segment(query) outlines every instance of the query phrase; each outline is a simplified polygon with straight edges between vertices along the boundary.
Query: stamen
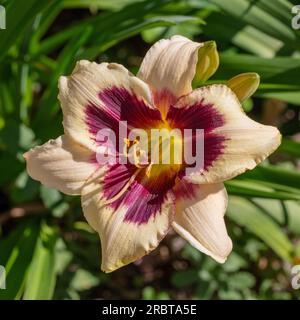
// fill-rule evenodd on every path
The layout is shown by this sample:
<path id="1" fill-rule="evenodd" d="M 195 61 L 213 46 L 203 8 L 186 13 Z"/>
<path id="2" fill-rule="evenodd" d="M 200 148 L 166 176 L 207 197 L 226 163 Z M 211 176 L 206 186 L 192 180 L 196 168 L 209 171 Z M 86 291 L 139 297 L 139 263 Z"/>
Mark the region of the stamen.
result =
<path id="1" fill-rule="evenodd" d="M 130 139 L 124 138 L 123 155 L 129 157 L 128 150 L 128 148 L 132 147 L 131 152 L 132 150 L 134 165 L 138 168 L 143 168 L 144 166 L 145 165 L 141 165 L 141 160 L 140 160 L 143 155 L 145 155 L 145 151 L 139 148 L 138 145 L 140 141 L 138 140 L 140 139 L 136 139 L 133 141 L 128 140 Z"/>
<path id="2" fill-rule="evenodd" d="M 147 168 L 145 173 L 148 178 L 149 178 L 151 174 L 151 170 L 153 165 L 152 161 L 149 166 Z"/>
<path id="3" fill-rule="evenodd" d="M 128 156 L 128 151 L 127 153 L 129 146 L 130 148 L 131 142 L 129 139 L 125 138 L 124 139 L 123 154 L 126 156 Z"/>
<path id="4" fill-rule="evenodd" d="M 130 145 L 130 140 L 126 138 L 124 138 L 124 142 L 127 147 L 131 146 Z"/>
<path id="5" fill-rule="evenodd" d="M 134 163 L 136 167 L 141 168 L 144 166 L 140 166 L 140 149 L 137 150 L 137 146 L 135 144 L 133 147 L 133 151 Z"/>

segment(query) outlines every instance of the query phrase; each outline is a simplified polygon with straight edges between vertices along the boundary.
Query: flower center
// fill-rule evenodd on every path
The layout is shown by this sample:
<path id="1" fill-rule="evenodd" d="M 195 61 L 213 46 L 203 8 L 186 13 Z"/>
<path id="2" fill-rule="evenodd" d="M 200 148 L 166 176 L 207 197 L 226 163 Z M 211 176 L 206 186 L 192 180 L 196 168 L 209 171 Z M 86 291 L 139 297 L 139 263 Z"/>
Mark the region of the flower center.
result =
<path id="1" fill-rule="evenodd" d="M 145 175 L 149 178 L 154 178 L 158 179 L 161 175 L 165 177 L 167 176 L 172 177 L 178 173 L 182 167 L 183 159 L 183 138 L 179 129 L 172 129 L 169 125 L 167 121 L 163 121 L 158 127 L 147 130 L 143 138 L 139 137 L 131 140 L 125 137 L 124 141 L 123 154 L 128 157 L 129 161 L 138 168 L 145 168 Z"/>

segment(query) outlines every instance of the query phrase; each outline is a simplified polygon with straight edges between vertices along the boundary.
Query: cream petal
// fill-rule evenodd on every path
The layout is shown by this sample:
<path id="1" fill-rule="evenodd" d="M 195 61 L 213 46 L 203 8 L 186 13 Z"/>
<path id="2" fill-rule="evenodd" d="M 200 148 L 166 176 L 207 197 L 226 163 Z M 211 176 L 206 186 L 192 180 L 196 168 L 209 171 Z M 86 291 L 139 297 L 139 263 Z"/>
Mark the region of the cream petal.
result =
<path id="1" fill-rule="evenodd" d="M 24 158 L 26 159 L 27 171 L 32 178 L 39 181 L 43 184 L 48 187 L 57 189 L 66 194 L 75 195 L 81 193 L 81 189 L 87 178 L 95 172 L 98 166 L 93 160 L 93 154 L 88 150 L 74 141 L 70 138 L 66 136 L 61 136 L 54 140 L 51 140 L 40 146 L 35 147 L 24 154 Z"/>
<path id="2" fill-rule="evenodd" d="M 227 233 L 224 220 L 224 216 L 227 206 L 228 199 L 226 191 L 223 184 L 216 184 L 198 185 L 185 182 L 181 182 L 175 193 L 176 197 L 176 214 L 175 219 L 172 225 L 176 232 L 180 234 L 184 238 L 193 246 L 202 252 L 210 256 L 220 263 L 225 262 L 232 249 L 232 242 Z"/>
<path id="3" fill-rule="evenodd" d="M 212 42 L 207 43 L 207 47 L 212 50 L 207 50 L 205 43 L 198 43 L 181 36 L 173 36 L 172 38 L 161 40 L 154 44 L 147 53 L 142 63 L 138 73 L 138 77 L 147 83 L 156 94 L 160 96 L 160 99 L 164 98 L 164 92 L 169 92 L 171 96 L 177 98 L 192 91 L 192 82 L 198 70 L 201 74 L 197 75 L 197 83 L 205 76 L 205 80 L 214 73 L 218 65 L 218 59 L 209 59 L 209 56 L 212 51 L 213 55 L 218 57 L 216 49 Z M 206 47 L 202 55 L 199 49 Z"/>
<path id="4" fill-rule="evenodd" d="M 137 108 L 152 109 L 152 95 L 147 85 L 141 80 L 133 75 L 125 68 L 119 64 L 111 63 L 103 63 L 99 64 L 83 60 L 77 63 L 75 68 L 71 75 L 67 77 L 63 76 L 59 78 L 59 99 L 61 103 L 64 118 L 63 122 L 65 133 L 69 134 L 73 139 L 92 150 L 96 151 L 97 145 L 95 140 L 96 130 L 104 128 L 116 129 L 119 121 L 121 120 L 121 114 L 127 115 L 132 108 Z M 123 101 L 128 96 L 131 101 Z M 137 113 L 134 109 L 131 114 Z M 146 118 L 148 110 L 145 110 Z M 121 109 L 126 107 L 126 111 Z"/>
<path id="5" fill-rule="evenodd" d="M 85 217 L 94 230 L 98 232 L 101 240 L 102 256 L 102 260 L 101 269 L 105 272 L 111 272 L 140 258 L 156 248 L 168 231 L 173 220 L 175 211 L 175 200 L 172 192 L 167 192 L 161 205 L 160 209 L 153 213 L 148 220 L 144 220 L 143 215 L 147 213 L 148 208 L 148 204 L 143 202 L 143 193 L 138 186 L 133 185 L 128 193 L 124 193 L 124 198 L 113 201 L 107 201 L 104 190 L 107 173 L 107 169 L 102 168 L 87 181 L 82 191 L 82 205 Z M 112 177 L 113 181 L 116 178 Z"/>
<path id="6" fill-rule="evenodd" d="M 281 142 L 281 135 L 277 128 L 270 126 L 263 125 L 249 118 L 244 112 L 235 94 L 226 85 L 210 85 L 195 90 L 190 94 L 182 97 L 170 112 L 168 116 L 175 124 L 176 122 L 185 123 L 185 127 L 204 129 L 204 170 L 193 171 L 184 177 L 187 181 L 195 183 L 212 183 L 221 182 L 232 178 L 248 170 L 252 169 L 278 148 Z"/>

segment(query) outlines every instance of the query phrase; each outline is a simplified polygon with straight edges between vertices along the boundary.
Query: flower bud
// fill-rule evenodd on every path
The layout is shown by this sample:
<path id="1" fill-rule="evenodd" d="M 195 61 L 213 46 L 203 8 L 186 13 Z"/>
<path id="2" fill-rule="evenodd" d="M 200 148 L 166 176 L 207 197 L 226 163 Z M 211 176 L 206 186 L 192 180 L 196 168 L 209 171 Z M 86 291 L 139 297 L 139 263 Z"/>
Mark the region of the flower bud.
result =
<path id="1" fill-rule="evenodd" d="M 244 73 L 236 76 L 227 81 L 226 85 L 234 92 L 240 101 L 241 102 L 245 101 L 247 99 L 254 94 L 258 87 L 260 82 L 260 78 L 258 74 L 256 73 Z"/>
<path id="2" fill-rule="evenodd" d="M 219 57 L 216 44 L 214 41 L 206 41 L 208 42 L 204 42 L 202 47 L 198 49 L 198 59 L 195 76 L 193 80 L 193 85 L 196 86 L 202 84 L 210 78 L 216 71 L 219 65 Z"/>

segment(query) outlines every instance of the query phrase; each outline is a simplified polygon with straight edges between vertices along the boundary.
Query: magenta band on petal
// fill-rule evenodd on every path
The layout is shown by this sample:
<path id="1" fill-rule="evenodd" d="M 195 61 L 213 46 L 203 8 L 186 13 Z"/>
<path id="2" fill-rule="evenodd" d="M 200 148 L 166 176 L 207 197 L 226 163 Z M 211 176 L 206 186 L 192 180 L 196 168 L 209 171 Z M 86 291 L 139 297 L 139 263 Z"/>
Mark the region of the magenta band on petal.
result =
<path id="1" fill-rule="evenodd" d="M 139 224 L 143 224 L 160 212 L 167 193 L 174 185 L 177 174 L 181 177 L 188 164 L 183 164 L 180 172 L 168 167 L 158 167 L 154 164 L 152 169 L 153 175 L 146 176 L 146 168 L 140 169 L 131 164 L 117 164 L 110 167 L 104 179 L 103 188 L 104 199 L 108 200 L 108 205 L 115 209 L 124 208 L 125 212 L 124 221 Z M 116 134 L 118 143 L 119 121 L 127 121 L 128 130 L 134 128 L 149 129 L 163 127 L 164 125 L 160 111 L 147 105 L 145 101 L 139 98 L 133 93 L 124 88 L 113 87 L 103 90 L 98 96 L 105 108 L 101 108 L 93 104 L 89 104 L 86 109 L 86 123 L 91 134 L 95 137 L 100 129 L 112 129 Z M 171 128 L 180 130 L 189 129 L 204 129 L 204 170 L 208 170 L 214 161 L 223 153 L 226 137 L 213 133 L 214 129 L 224 125 L 224 119 L 214 106 L 201 101 L 191 106 L 180 108 L 171 107 L 166 105 L 174 100 L 166 93 L 161 93 L 161 107 L 167 107 L 168 112 L 165 118 Z M 137 170 L 140 170 L 136 177 Z"/>
<path id="2" fill-rule="evenodd" d="M 110 167 L 109 170 L 104 179 L 103 190 L 104 195 L 106 199 L 110 199 L 117 195 L 131 178 L 135 172 L 137 168 L 133 165 L 129 164 L 125 165 L 119 164 L 117 164 Z"/>
<path id="3" fill-rule="evenodd" d="M 204 170 L 207 171 L 212 164 L 219 156 L 223 154 L 226 138 L 219 134 L 215 134 L 213 130 L 224 125 L 224 118 L 216 109 L 212 104 L 205 104 L 202 100 L 193 105 L 181 108 L 170 107 L 167 117 L 167 121 L 172 128 L 177 128 L 182 130 L 187 129 L 192 129 L 196 131 L 196 129 L 204 129 Z M 193 154 L 195 150 L 195 143 L 193 143 Z M 193 135 L 193 140 L 196 138 Z M 184 175 L 183 171 L 181 175 Z"/>
<path id="4" fill-rule="evenodd" d="M 160 179 L 160 181 L 152 181 L 145 177 L 145 173 L 143 169 L 140 173 L 130 185 L 128 189 L 119 197 L 116 200 L 109 204 L 112 208 L 116 209 L 122 206 L 126 211 L 124 221 L 139 224 L 144 224 L 148 222 L 150 218 L 161 212 L 161 207 L 167 193 L 174 185 L 174 180 L 166 182 L 164 178 Z M 118 164 L 111 167 L 104 179 L 103 189 L 104 197 L 108 200 L 116 196 L 122 189 L 133 175 L 136 170 L 136 167 L 129 165 L 120 165 Z"/>
<path id="5" fill-rule="evenodd" d="M 95 137 L 100 129 L 104 129 L 108 128 L 113 130 L 118 135 L 119 121 L 127 121 L 128 128 L 140 128 L 145 129 L 157 127 L 161 121 L 161 115 L 159 110 L 152 108 L 146 104 L 146 102 L 138 97 L 132 92 L 122 87 L 115 87 L 108 88 L 99 93 L 99 102 L 101 101 L 105 108 L 101 108 L 91 102 L 86 108 L 86 116 L 85 121 L 89 129 L 89 132 Z"/>
<path id="6" fill-rule="evenodd" d="M 105 110 L 101 109 L 97 106 L 94 104 L 89 104 L 86 108 L 86 114 L 85 121 L 88 127 L 89 131 L 95 139 L 97 134 L 99 130 L 108 128 L 113 130 L 115 132 L 119 131 L 118 130 L 119 117 L 113 117 L 108 113 L 105 112 Z"/>
<path id="7" fill-rule="evenodd" d="M 144 100 L 139 98 L 133 93 L 124 88 L 112 87 L 105 90 L 99 94 L 99 97 L 108 108 L 113 110 L 120 115 L 120 121 L 127 121 L 129 127 L 146 129 L 156 127 L 161 120 L 161 115 L 158 109 L 155 109 L 148 106 Z"/>
<path id="8" fill-rule="evenodd" d="M 147 223 L 150 218 L 156 216 L 156 214 L 161 212 L 161 208 L 164 198 L 164 194 L 158 194 L 152 193 L 143 185 L 135 181 L 130 190 L 128 194 L 124 197 L 124 203 L 128 205 L 128 208 L 125 217 L 125 221 L 134 223 L 141 224 Z"/>
<path id="9" fill-rule="evenodd" d="M 109 200 L 116 197 L 116 200 L 107 205 L 116 209 L 123 205 L 126 210 L 124 221 L 140 224 L 147 223 L 151 217 L 156 215 L 160 211 L 165 195 L 167 191 L 166 187 L 170 188 L 168 184 L 162 183 L 158 186 L 152 183 L 145 184 L 142 178 L 146 175 L 144 168 L 140 175 L 136 177 L 134 181 L 131 181 L 128 190 L 123 190 L 134 174 L 137 170 L 136 166 L 129 163 L 125 165 L 119 164 L 111 166 L 104 179 L 103 188 L 104 199 Z M 116 134 L 118 148 L 119 121 L 127 121 L 128 130 L 135 128 L 150 129 L 159 127 L 162 122 L 160 110 L 149 107 L 144 100 L 139 98 L 133 93 L 124 88 L 112 87 L 99 92 L 99 99 L 106 108 L 103 108 L 91 103 L 86 107 L 86 116 L 85 120 L 90 132 L 95 140 L 99 130 L 108 128 L 113 130 Z"/>

